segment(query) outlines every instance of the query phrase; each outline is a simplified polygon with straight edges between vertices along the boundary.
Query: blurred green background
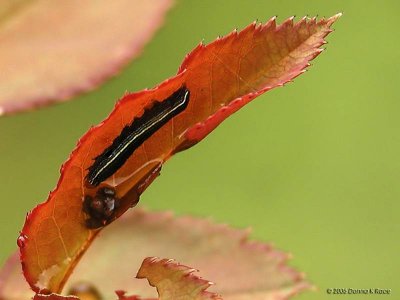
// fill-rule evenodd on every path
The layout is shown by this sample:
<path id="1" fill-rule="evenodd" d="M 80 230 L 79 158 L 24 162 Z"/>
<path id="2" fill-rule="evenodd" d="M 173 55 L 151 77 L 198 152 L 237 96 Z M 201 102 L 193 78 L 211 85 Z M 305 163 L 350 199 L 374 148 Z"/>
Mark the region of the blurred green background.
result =
<path id="1" fill-rule="evenodd" d="M 392 298 L 399 298 L 400 208 L 400 140 L 399 136 L 400 122 L 399 80 L 399 19 L 400 5 L 398 1 L 298 1 L 197 1 L 181 0 L 168 15 L 166 23 L 139 58 L 124 69 L 122 73 L 95 91 L 87 94 L 74 101 L 33 112 L 0 118 L 0 174 L 2 205 L 0 212 L 1 264 L 16 247 L 15 241 L 27 211 L 46 198 L 58 179 L 58 171 L 81 135 L 93 124 L 97 123 L 109 113 L 115 102 L 126 90 L 133 91 L 153 86 L 175 73 L 184 55 L 203 38 L 207 43 L 237 27 L 241 28 L 256 19 L 263 22 L 276 14 L 280 22 L 288 17 L 308 15 L 330 16 L 341 11 L 345 15 L 333 26 L 337 31 L 328 37 L 328 50 L 315 60 L 309 72 L 296 79 L 294 83 L 267 93 L 230 118 L 198 146 L 173 158 L 164 168 L 161 176 L 142 197 L 141 203 L 154 209 L 169 209 L 181 214 L 209 216 L 218 221 L 241 227 L 252 226 L 254 238 L 273 242 L 278 247 L 294 254 L 291 264 L 303 271 L 320 290 L 302 295 L 296 299 L 326 299 L 334 297 L 326 294 L 326 288 L 392 288 Z M 365 299 L 364 295 L 341 297 L 341 299 Z M 373 295 L 371 299 L 380 299 L 388 296 Z"/>

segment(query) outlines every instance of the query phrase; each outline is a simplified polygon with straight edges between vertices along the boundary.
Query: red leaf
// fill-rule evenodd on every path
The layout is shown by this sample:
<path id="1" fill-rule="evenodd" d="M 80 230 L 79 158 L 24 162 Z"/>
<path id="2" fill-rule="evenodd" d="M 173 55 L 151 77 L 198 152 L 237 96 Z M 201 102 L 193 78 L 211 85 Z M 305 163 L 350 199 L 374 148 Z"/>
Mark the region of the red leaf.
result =
<path id="1" fill-rule="evenodd" d="M 56 188 L 50 195 L 47 201 L 34 209 L 28 216 L 20 238 L 21 257 L 25 276 L 33 289 L 37 291 L 43 289 L 59 293 L 73 269 L 99 231 L 88 228 L 101 224 L 105 225 L 111 222 L 137 203 L 139 196 L 158 174 L 162 163 L 175 153 L 193 145 L 203 138 L 225 118 L 252 99 L 273 87 L 280 86 L 302 73 L 312 59 L 321 52 L 320 46 L 325 43 L 323 38 L 331 31 L 330 27 L 340 15 L 327 19 L 323 19 L 317 22 L 315 18 L 308 21 L 304 18 L 294 25 L 292 18 L 277 27 L 273 18 L 264 25 L 252 24 L 239 33 L 235 32 L 206 46 L 200 45 L 187 56 L 179 70 L 178 75 L 169 79 L 153 89 L 125 95 L 117 104 L 109 117 L 82 137 L 69 159 L 62 167 L 60 179 Z M 125 127 L 129 126 L 158 103 L 167 103 L 166 99 L 184 86 L 190 91 L 189 103 L 186 109 L 171 119 L 155 133 L 146 139 L 114 174 L 95 187 L 87 183 L 88 170 L 93 164 L 93 160 L 105 153 L 105 149 L 110 147 Z M 105 209 L 107 199 L 118 204 L 107 218 L 93 218 L 94 213 L 88 214 L 87 204 L 83 205 L 84 199 L 89 199 L 88 203 L 94 207 Z M 115 193 L 111 200 L 108 192 Z"/>
<path id="2" fill-rule="evenodd" d="M 1 19 L 0 36 L 1 43 L 0 52 L 0 115 L 28 109 L 58 101 L 64 101 L 79 93 L 93 89 L 115 74 L 133 57 L 138 55 L 144 45 L 151 37 L 162 22 L 165 13 L 172 4 L 172 0 L 149 1 L 145 0 L 120 0 L 110 1 L 104 0 L 88 1 L 68 0 L 48 1 L 35 1 L 16 4 L 14 0 L 3 0 L 1 4 L 6 17 Z"/>

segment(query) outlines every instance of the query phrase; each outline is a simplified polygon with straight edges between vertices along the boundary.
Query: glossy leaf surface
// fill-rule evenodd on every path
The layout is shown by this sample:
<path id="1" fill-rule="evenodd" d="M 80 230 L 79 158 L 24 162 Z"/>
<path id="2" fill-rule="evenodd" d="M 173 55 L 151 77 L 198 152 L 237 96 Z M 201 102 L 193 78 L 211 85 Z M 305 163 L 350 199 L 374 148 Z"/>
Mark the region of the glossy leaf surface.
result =
<path id="1" fill-rule="evenodd" d="M 87 196 L 94 197 L 100 189 L 106 187 L 115 190 L 119 205 L 108 224 L 137 203 L 139 196 L 159 173 L 161 165 L 172 155 L 195 144 L 203 138 L 228 116 L 260 94 L 274 87 L 281 86 L 303 72 L 311 60 L 323 50 L 319 47 L 325 43 L 324 38 L 331 31 L 330 26 L 340 15 L 324 20 L 304 19 L 295 24 L 291 18 L 277 27 L 273 18 L 264 25 L 252 24 L 239 33 L 235 32 L 206 46 L 200 45 L 187 56 L 179 70 L 178 75 L 169 79 L 153 89 L 125 95 L 117 104 L 110 116 L 99 125 L 90 129 L 81 139 L 69 159 L 62 167 L 60 179 L 56 188 L 50 195 L 47 201 L 34 209 L 28 216 L 19 241 L 24 274 L 34 290 L 38 291 L 42 289 L 53 292 L 60 292 L 68 277 L 82 255 L 100 230 L 92 230 L 86 226 L 88 216 L 83 210 L 83 201 Z M 93 160 L 104 152 L 120 134 L 123 129 L 139 118 L 157 102 L 162 102 L 184 85 L 190 92 L 190 100 L 187 108 L 181 113 L 170 120 L 154 134 L 145 141 L 113 175 L 96 187 L 88 186 L 86 178 L 88 170 L 93 164 Z"/>
<path id="2" fill-rule="evenodd" d="M 206 290 L 220 295 L 225 300 L 269 299 L 273 300 L 286 299 L 310 287 L 301 273 L 288 266 L 290 255 L 276 249 L 269 244 L 248 240 L 249 230 L 236 230 L 224 225 L 212 223 L 208 220 L 191 217 L 174 217 L 171 213 L 159 212 L 148 212 L 139 208 L 128 212 L 119 220 L 106 228 L 94 242 L 71 276 L 64 290 L 64 295 L 82 289 L 82 282 L 96 291 L 105 299 L 116 299 L 115 290 L 126 291 L 126 294 L 120 292 L 120 299 L 136 299 L 125 295 L 138 295 L 142 299 L 158 299 L 156 289 L 150 287 L 147 281 L 135 279 L 135 274 L 140 268 L 145 257 L 152 256 L 173 258 L 200 271 L 198 275 L 215 283 Z M 8 275 L 0 272 L 0 282 L 4 282 L 0 289 L 0 299 L 9 300 L 30 299 L 33 295 L 22 275 L 20 265 L 16 259 L 10 259 L 7 269 Z"/>
<path id="3" fill-rule="evenodd" d="M 44 0 L 26 1 L 2 0 L 0 10 L 0 115 L 28 109 L 58 101 L 64 101 L 81 92 L 93 89 L 108 78 L 116 73 L 133 57 L 139 54 L 144 45 L 151 37 L 162 22 L 166 12 L 172 4 L 172 0 L 160 0 L 154 1 L 138 0 L 133 2 L 128 0 L 109 1 L 105 0 L 91 1 L 66 0 L 58 1 Z"/>

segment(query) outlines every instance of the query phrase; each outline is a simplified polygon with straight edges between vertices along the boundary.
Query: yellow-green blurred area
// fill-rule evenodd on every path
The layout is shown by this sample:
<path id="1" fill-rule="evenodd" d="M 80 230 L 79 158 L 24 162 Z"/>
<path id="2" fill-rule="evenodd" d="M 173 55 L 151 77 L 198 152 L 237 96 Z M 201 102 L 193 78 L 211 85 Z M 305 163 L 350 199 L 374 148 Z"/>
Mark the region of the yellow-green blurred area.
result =
<path id="1" fill-rule="evenodd" d="M 181 0 L 168 15 L 165 25 L 145 48 L 143 55 L 124 69 L 122 73 L 98 89 L 67 103 L 13 116 L 0 118 L 0 172 L 1 192 L 0 233 L 1 239 L 0 264 L 16 249 L 16 240 L 27 212 L 45 199 L 58 180 L 60 166 L 66 159 L 80 137 L 92 124 L 96 124 L 108 115 L 117 99 L 127 90 L 134 91 L 153 86 L 175 73 L 184 56 L 202 39 L 208 42 L 237 28 L 241 28 L 255 20 L 262 22 L 277 14 L 279 23 L 291 15 L 330 16 L 343 11 L 343 17 L 334 25 L 335 31 L 328 38 L 327 50 L 316 59 L 309 71 L 285 87 L 268 92 L 228 119 L 205 140 L 190 150 L 179 154 L 164 166 L 162 174 L 142 196 L 140 204 L 158 210 L 172 210 L 179 214 L 194 214 L 239 227 L 253 227 L 252 238 L 273 242 L 277 247 L 293 254 L 292 265 L 303 271 L 320 290 L 301 295 L 298 299 L 390 299 L 399 299 L 400 277 L 400 224 L 399 220 L 400 202 L 400 137 L 399 64 L 400 60 L 399 21 L 400 4 L 396 1 L 298 1 L 238 1 L 197 1 Z M 391 288 L 392 296 L 366 295 L 327 295 L 326 288 Z"/>

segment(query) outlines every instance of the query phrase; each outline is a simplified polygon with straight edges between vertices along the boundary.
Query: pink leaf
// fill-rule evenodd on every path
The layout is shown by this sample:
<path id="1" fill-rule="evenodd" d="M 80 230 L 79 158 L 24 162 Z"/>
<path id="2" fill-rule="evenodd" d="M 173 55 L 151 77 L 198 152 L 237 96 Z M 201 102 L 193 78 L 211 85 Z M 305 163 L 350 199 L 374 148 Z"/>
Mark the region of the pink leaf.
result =
<path id="1" fill-rule="evenodd" d="M 200 276 L 215 283 L 210 290 L 222 296 L 225 300 L 248 299 L 249 295 L 258 295 L 259 299 L 277 299 L 285 297 L 311 287 L 308 283 L 304 281 L 302 274 L 287 266 L 287 261 L 290 256 L 276 249 L 271 245 L 248 240 L 249 230 L 235 230 L 226 225 L 218 225 L 206 220 L 190 217 L 180 217 L 176 218 L 170 213 L 161 213 L 149 212 L 136 208 L 108 227 L 99 235 L 80 262 L 66 285 L 65 291 L 69 291 L 79 282 L 92 282 L 106 299 L 113 299 L 115 290 L 124 290 L 131 295 L 139 295 L 145 298 L 157 298 L 157 294 L 143 281 L 133 279 L 133 275 L 140 267 L 144 258 L 149 256 L 174 258 L 175 260 L 200 270 Z"/>
<path id="2" fill-rule="evenodd" d="M 0 270 L 0 300 L 8 300 L 31 299 L 34 295 L 34 294 L 27 283 L 22 273 L 20 260 L 19 257 L 20 256 L 18 252 L 16 252 L 11 256 L 10 256 L 4 265 Z"/>
<path id="3" fill-rule="evenodd" d="M 48 1 L 27 1 L 18 3 L 13 0 L 8 0 L 1 4 L 6 17 L 1 19 L 0 36 L 0 115 L 48 104 L 57 101 L 66 100 L 79 93 L 93 89 L 109 77 L 116 74 L 132 57 L 137 56 L 145 44 L 161 24 L 165 13 L 172 4 L 172 0 L 161 0 L 155 1 L 139 0 L 135 1 L 125 0 L 109 1 L 105 0 L 87 1 L 70 0 Z"/>
<path id="4" fill-rule="evenodd" d="M 149 256 L 170 257 L 200 270 L 200 275 L 215 283 L 209 290 L 220 295 L 226 300 L 286 299 L 290 296 L 311 287 L 304 279 L 302 274 L 287 265 L 288 255 L 267 244 L 248 240 L 249 230 L 236 230 L 224 225 L 218 225 L 206 220 L 190 217 L 175 217 L 170 213 L 161 213 L 149 212 L 137 208 L 125 214 L 118 222 L 113 223 L 101 232 L 79 264 L 70 278 L 63 293 L 69 294 L 84 282 L 91 283 L 104 299 L 115 299 L 115 290 L 125 290 L 128 294 L 153 299 L 158 297 L 154 290 L 144 280 L 134 280 L 135 271 L 139 269 L 144 258 Z M 21 266 L 18 262 L 17 256 L 13 256 L 0 273 L 0 300 L 27 299 L 33 296 L 21 273 Z M 136 299 L 125 296 L 120 292 L 119 299 Z"/>

